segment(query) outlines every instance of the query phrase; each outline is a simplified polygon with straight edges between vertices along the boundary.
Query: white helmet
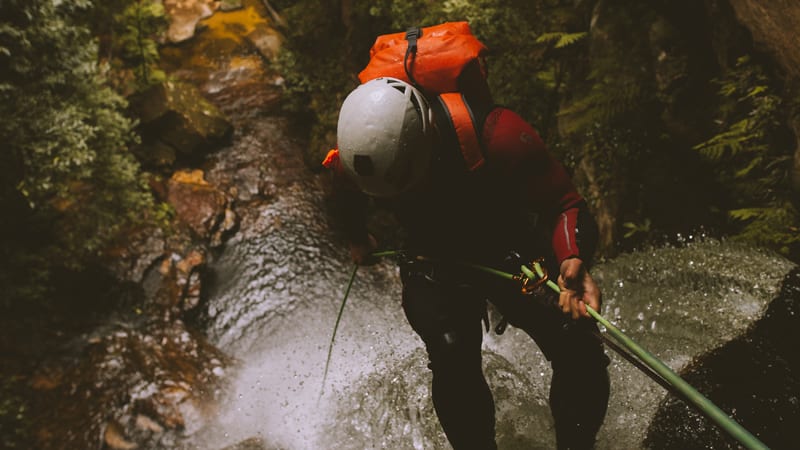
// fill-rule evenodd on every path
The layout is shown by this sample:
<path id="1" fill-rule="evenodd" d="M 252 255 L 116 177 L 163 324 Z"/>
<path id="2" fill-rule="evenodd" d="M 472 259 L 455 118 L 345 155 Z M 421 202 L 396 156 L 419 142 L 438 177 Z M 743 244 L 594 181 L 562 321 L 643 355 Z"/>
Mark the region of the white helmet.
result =
<path id="1" fill-rule="evenodd" d="M 362 84 L 348 95 L 341 107 L 338 123 L 338 149 L 343 168 L 365 193 L 379 197 L 391 197 L 406 191 L 420 180 L 429 168 L 431 157 L 430 133 L 431 113 L 424 96 L 413 86 L 398 79 L 386 77 L 374 79 Z"/>

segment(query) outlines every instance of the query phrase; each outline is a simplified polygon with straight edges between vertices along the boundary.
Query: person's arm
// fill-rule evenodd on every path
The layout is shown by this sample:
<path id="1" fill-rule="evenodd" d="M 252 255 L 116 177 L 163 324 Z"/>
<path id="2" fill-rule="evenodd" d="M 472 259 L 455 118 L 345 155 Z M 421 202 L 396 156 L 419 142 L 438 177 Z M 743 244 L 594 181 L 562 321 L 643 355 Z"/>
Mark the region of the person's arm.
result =
<path id="1" fill-rule="evenodd" d="M 331 214 L 336 224 L 341 230 L 350 247 L 351 256 L 354 262 L 360 265 L 371 261 L 371 255 L 377 247 L 377 243 L 374 237 L 367 230 L 367 218 L 368 198 L 347 176 L 343 169 L 336 150 L 331 150 L 323 163 L 331 174 L 332 180 L 329 198 L 332 208 Z"/>
<path id="2" fill-rule="evenodd" d="M 596 249 L 597 237 L 597 225 L 589 212 L 585 201 L 577 192 L 562 164 L 549 152 L 536 131 L 516 113 L 503 108 L 497 108 L 489 114 L 484 129 L 484 139 L 487 151 L 487 158 L 498 171 L 504 176 L 517 181 L 517 186 L 528 204 L 552 224 L 552 246 L 560 271 L 558 283 L 561 290 L 559 305 L 563 312 L 576 318 L 587 315 L 586 304 L 600 312 L 601 292 L 587 269 Z"/>

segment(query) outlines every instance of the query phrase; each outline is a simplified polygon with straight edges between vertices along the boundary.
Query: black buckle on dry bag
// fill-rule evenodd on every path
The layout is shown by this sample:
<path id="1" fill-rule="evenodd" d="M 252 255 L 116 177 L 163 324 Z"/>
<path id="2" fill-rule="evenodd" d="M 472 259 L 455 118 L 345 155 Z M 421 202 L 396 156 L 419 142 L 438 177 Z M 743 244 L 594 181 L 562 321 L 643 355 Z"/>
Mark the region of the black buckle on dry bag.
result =
<path id="1" fill-rule="evenodd" d="M 408 46 L 404 58 L 404 70 L 409 80 L 414 86 L 418 85 L 412 74 L 413 70 L 413 65 L 417 51 L 417 41 L 422 35 L 422 29 L 419 27 L 412 27 L 406 30 L 406 39 L 408 42 Z"/>

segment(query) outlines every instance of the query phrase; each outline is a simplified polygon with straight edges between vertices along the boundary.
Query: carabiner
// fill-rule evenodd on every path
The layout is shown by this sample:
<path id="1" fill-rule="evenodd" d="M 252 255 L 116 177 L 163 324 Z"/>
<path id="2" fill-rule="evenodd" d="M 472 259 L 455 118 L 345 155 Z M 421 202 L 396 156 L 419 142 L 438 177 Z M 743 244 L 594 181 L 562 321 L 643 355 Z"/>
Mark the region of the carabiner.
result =
<path id="1" fill-rule="evenodd" d="M 530 263 L 530 269 L 522 271 L 519 275 L 515 275 L 513 279 L 521 283 L 521 292 L 525 295 L 532 295 L 535 290 L 547 282 L 548 278 L 548 274 L 547 269 L 541 266 L 541 259 Z M 535 276 L 537 272 L 541 272 L 540 278 L 536 279 L 532 278 L 531 275 Z"/>

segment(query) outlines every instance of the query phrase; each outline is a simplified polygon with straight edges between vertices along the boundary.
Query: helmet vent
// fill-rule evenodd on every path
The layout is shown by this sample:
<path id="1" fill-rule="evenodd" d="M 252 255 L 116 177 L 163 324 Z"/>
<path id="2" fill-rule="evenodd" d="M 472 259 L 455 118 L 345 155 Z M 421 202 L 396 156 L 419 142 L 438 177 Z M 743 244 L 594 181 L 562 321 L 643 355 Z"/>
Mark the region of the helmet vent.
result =
<path id="1" fill-rule="evenodd" d="M 419 105 L 419 100 L 416 95 L 410 95 L 410 100 L 413 106 L 420 117 L 422 117 L 422 108 L 420 104 Z"/>
<path id="2" fill-rule="evenodd" d="M 363 176 L 373 176 L 375 172 L 374 166 L 372 160 L 369 156 L 356 154 L 353 161 L 355 171 L 358 175 Z"/>

